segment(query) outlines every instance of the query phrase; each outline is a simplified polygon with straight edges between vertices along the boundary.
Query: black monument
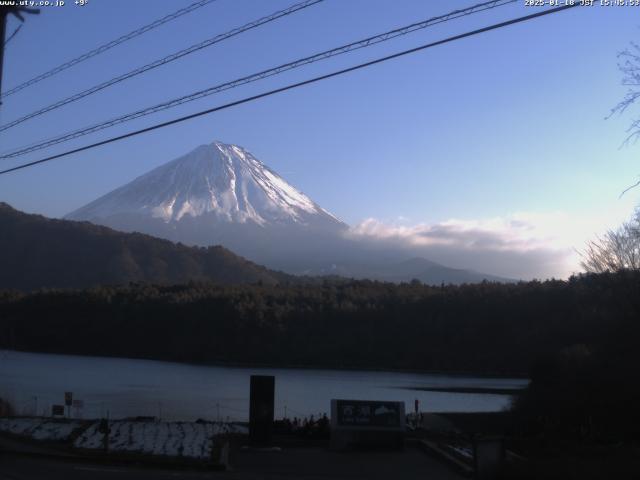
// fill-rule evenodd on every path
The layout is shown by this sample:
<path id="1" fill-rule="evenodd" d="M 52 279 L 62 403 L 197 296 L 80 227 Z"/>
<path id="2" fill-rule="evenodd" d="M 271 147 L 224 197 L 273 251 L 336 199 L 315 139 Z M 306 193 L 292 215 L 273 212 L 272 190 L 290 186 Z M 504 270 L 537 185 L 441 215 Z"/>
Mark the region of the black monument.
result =
<path id="1" fill-rule="evenodd" d="M 250 381 L 250 422 L 249 431 L 251 444 L 256 445 L 266 445 L 270 444 L 274 418 L 274 408 L 275 376 L 270 376 L 252 375 Z"/>

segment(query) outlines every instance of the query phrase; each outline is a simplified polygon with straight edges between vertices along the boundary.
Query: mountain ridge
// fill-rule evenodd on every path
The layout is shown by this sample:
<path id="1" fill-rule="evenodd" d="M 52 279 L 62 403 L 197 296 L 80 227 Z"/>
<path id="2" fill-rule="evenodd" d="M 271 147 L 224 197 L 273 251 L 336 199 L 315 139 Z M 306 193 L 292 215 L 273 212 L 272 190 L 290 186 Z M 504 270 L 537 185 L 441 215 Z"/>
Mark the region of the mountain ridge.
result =
<path id="1" fill-rule="evenodd" d="M 258 283 L 273 284 L 290 281 L 294 278 L 284 273 L 270 270 L 236 255 L 222 246 L 192 247 L 140 233 L 123 233 L 104 226 L 83 222 L 47 218 L 39 215 L 20 212 L 6 203 L 0 202 L 0 262 L 4 266 L 0 271 L 0 288 L 13 288 L 23 290 L 31 290 L 41 288 L 72 288 L 135 282 L 174 284 L 196 281 L 210 281 L 226 284 Z"/>

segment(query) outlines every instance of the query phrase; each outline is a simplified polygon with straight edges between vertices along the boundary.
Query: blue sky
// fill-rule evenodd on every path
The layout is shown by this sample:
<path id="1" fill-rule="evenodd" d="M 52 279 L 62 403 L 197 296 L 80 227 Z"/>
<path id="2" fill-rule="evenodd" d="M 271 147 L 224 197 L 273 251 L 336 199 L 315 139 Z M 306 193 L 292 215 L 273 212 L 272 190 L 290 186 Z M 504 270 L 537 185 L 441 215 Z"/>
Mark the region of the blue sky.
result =
<path id="1" fill-rule="evenodd" d="M 625 93 L 616 65 L 618 52 L 640 37 L 640 7 L 579 8 L 435 48 L 374 67 L 43 165 L 0 177 L 0 199 L 26 211 L 59 217 L 145 172 L 213 139 L 242 145 L 318 203 L 358 229 L 359 234 L 390 236 L 411 241 L 412 234 L 441 225 L 455 226 L 460 232 L 483 231 L 515 239 L 522 250 L 544 248 L 554 252 L 551 266 L 521 276 L 565 276 L 576 268 L 575 258 L 556 254 L 580 248 L 586 238 L 625 219 L 638 201 L 638 191 L 617 197 L 639 174 L 638 147 L 620 148 L 633 113 L 605 120 L 606 115 Z M 477 3 L 473 1 L 413 0 L 327 0 L 318 5 L 209 48 L 0 134 L 1 151 L 30 143 L 367 36 Z M 6 99 L 0 109 L 0 124 L 71 94 L 197 42 L 294 3 L 277 0 L 220 0 Z M 5 90 L 88 50 L 190 3 L 186 1 L 89 0 L 88 5 L 43 8 L 42 15 L 32 17 L 6 48 L 3 86 Z M 214 96 L 45 151 L 50 154 L 107 137 L 434 40 L 535 11 L 523 2 L 453 21 L 379 45 Z M 43 151 L 4 163 L 13 165 L 42 157 Z M 8 32 L 18 23 L 11 19 Z"/>

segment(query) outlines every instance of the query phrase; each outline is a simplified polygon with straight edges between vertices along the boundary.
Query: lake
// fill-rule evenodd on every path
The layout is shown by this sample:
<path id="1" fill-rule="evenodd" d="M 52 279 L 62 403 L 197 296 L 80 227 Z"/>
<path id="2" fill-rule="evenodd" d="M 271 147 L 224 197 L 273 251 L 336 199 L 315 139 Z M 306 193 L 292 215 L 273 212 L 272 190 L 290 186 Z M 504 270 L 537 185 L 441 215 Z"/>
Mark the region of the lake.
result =
<path id="1" fill-rule="evenodd" d="M 72 391 L 74 399 L 82 400 L 84 407 L 74 409 L 72 414 L 85 418 L 94 418 L 108 414 L 113 418 L 143 415 L 158 416 L 165 420 L 224 419 L 243 421 L 248 420 L 250 376 L 254 374 L 276 375 L 276 417 L 301 417 L 329 412 L 330 400 L 334 398 L 405 401 L 407 412 L 413 411 L 415 398 L 419 400 L 421 410 L 427 412 L 486 412 L 502 410 L 509 405 L 511 396 L 504 394 L 470 393 L 414 390 L 414 388 L 493 389 L 516 390 L 527 386 L 527 379 L 487 378 L 379 371 L 230 367 L 208 366 L 145 360 L 0 351 L 0 397 L 8 399 L 20 414 L 50 414 L 52 404 L 64 404 L 64 391 Z"/>

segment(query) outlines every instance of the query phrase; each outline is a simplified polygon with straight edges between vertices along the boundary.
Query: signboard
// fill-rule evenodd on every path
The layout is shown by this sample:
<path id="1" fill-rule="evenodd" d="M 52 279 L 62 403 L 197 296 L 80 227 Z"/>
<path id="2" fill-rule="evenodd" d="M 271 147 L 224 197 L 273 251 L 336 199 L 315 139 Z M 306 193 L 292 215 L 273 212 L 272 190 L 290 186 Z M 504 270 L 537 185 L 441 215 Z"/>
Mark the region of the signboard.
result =
<path id="1" fill-rule="evenodd" d="M 73 402 L 73 393 L 71 392 L 65 392 L 64 396 L 65 400 L 65 405 L 67 406 L 71 406 Z"/>
<path id="2" fill-rule="evenodd" d="M 52 405 L 52 416 L 64 416 L 64 405 Z"/>
<path id="3" fill-rule="evenodd" d="M 337 418 L 337 425 L 342 426 L 373 427 L 394 427 L 399 428 L 404 422 L 399 402 L 375 401 L 336 400 Z"/>
<path id="4" fill-rule="evenodd" d="M 331 404 L 331 428 L 330 449 L 335 450 L 346 450 L 365 447 L 378 448 L 402 449 L 404 444 L 405 422 L 405 402 L 352 400 L 342 400 L 332 399 Z"/>

